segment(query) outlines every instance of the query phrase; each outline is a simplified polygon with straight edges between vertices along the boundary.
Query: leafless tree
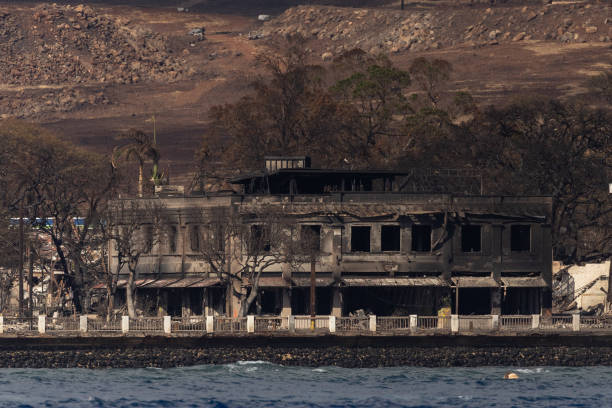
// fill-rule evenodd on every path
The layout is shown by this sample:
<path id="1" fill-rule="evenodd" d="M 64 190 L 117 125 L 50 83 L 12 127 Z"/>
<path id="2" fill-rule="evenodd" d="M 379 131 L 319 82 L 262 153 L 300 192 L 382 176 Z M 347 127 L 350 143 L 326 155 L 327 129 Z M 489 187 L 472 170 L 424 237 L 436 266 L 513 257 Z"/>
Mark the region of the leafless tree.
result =
<path id="1" fill-rule="evenodd" d="M 220 276 L 228 285 L 231 294 L 240 300 L 239 316 L 245 316 L 257 298 L 260 287 L 260 279 L 263 273 L 276 265 L 286 264 L 288 268 L 297 269 L 301 263 L 306 262 L 309 256 L 303 249 L 292 220 L 277 209 L 264 206 L 256 209 L 222 208 L 212 208 L 200 210 L 198 228 L 191 231 L 198 236 L 197 250 L 198 255 L 208 266 L 210 271 Z"/>
<path id="2" fill-rule="evenodd" d="M 116 263 L 113 269 L 108 260 L 103 261 L 102 269 L 106 283 L 108 300 L 107 307 L 107 319 L 111 315 L 114 307 L 113 299 L 117 289 L 117 284 L 120 274 L 127 273 L 126 294 L 126 303 L 129 316 L 133 318 L 137 315 L 135 310 L 136 300 L 136 282 L 140 276 L 138 266 L 142 256 L 152 252 L 153 247 L 159 244 L 163 237 L 165 223 L 163 205 L 155 200 L 116 200 L 110 204 L 104 218 L 105 225 L 102 230 L 108 246 L 102 245 L 102 250 L 107 260 L 110 249 L 108 245 L 113 245 L 116 258 Z"/>

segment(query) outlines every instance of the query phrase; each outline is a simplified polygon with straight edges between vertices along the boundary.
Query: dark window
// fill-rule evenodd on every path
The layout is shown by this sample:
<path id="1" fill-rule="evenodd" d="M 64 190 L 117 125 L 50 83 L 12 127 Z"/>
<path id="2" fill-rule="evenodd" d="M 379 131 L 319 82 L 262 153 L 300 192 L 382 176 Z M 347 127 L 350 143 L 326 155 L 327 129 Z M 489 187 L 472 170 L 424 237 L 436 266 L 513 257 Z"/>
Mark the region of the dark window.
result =
<path id="1" fill-rule="evenodd" d="M 351 252 L 370 252 L 370 235 L 371 227 L 367 226 L 353 226 L 351 229 Z"/>
<path id="2" fill-rule="evenodd" d="M 461 246 L 463 252 L 481 252 L 481 226 L 477 225 L 466 225 L 462 227 L 461 234 Z"/>
<path id="3" fill-rule="evenodd" d="M 249 245 L 251 254 L 258 254 L 264 252 L 269 252 L 271 248 L 270 244 L 269 235 L 269 230 L 261 225 L 252 225 L 251 228 L 250 242 Z"/>
<path id="4" fill-rule="evenodd" d="M 176 253 L 177 247 L 177 227 L 175 226 L 169 226 L 168 233 L 168 245 L 170 253 Z"/>
<path id="5" fill-rule="evenodd" d="M 529 225 L 511 225 L 511 251 L 530 251 L 531 247 L 531 233 Z"/>
<path id="6" fill-rule="evenodd" d="M 222 225 L 216 225 L 214 231 L 214 236 L 212 237 L 214 240 L 215 249 L 219 252 L 221 253 L 225 251 L 225 227 Z"/>
<path id="7" fill-rule="evenodd" d="M 400 227 L 395 225 L 383 225 L 381 229 L 381 249 L 383 252 L 388 251 L 400 251 Z"/>
<path id="8" fill-rule="evenodd" d="M 318 225 L 305 225 L 301 227 L 300 238 L 302 247 L 306 253 L 316 253 L 320 251 L 320 241 L 321 227 Z"/>
<path id="9" fill-rule="evenodd" d="M 152 249 L 153 245 L 153 227 L 150 225 L 146 225 L 143 232 L 144 234 L 144 252 L 146 253 L 150 253 Z"/>
<path id="10" fill-rule="evenodd" d="M 190 246 L 192 251 L 198 251 L 200 248 L 200 231 L 199 226 L 191 226 L 190 231 Z"/>
<path id="11" fill-rule="evenodd" d="M 431 225 L 412 225 L 412 251 L 419 252 L 427 252 L 431 251 Z"/>

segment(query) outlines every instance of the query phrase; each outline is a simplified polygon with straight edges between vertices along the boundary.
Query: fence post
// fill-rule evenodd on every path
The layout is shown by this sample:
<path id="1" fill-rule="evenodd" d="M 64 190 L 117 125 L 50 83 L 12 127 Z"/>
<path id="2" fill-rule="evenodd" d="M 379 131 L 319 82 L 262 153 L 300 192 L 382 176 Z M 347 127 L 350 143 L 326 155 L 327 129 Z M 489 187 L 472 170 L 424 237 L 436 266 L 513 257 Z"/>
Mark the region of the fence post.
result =
<path id="1" fill-rule="evenodd" d="M 288 317 L 288 321 L 289 331 L 294 332 L 295 330 L 295 316 L 291 315 L 289 316 Z"/>
<path id="2" fill-rule="evenodd" d="M 164 333 L 166 334 L 170 334 L 171 332 L 171 316 L 163 316 L 163 325 Z"/>
<path id="3" fill-rule="evenodd" d="M 336 331 L 336 316 L 332 315 L 330 315 L 329 318 L 329 332 L 331 333 L 335 333 Z"/>
<path id="4" fill-rule="evenodd" d="M 0 315 L 0 334 L 4 333 L 4 316 Z"/>
<path id="5" fill-rule="evenodd" d="M 418 319 L 417 315 L 410 315 L 410 329 L 413 331 L 417 330 L 418 324 Z"/>
<path id="6" fill-rule="evenodd" d="M 572 330 L 575 331 L 580 331 L 580 314 L 578 313 L 572 315 Z"/>
<path id="7" fill-rule="evenodd" d="M 46 330 L 46 316 L 44 315 L 39 315 L 38 318 L 38 332 L 41 334 L 45 334 Z"/>
<path id="8" fill-rule="evenodd" d="M 128 333 L 129 331 L 130 320 L 129 316 L 122 316 L 121 325 L 122 334 L 123 333 Z"/>
<path id="9" fill-rule="evenodd" d="M 372 332 L 376 332 L 377 328 L 376 326 L 377 326 L 376 316 L 374 315 L 370 315 L 369 318 L 369 330 Z"/>
<path id="10" fill-rule="evenodd" d="M 209 333 L 213 333 L 214 331 L 214 317 L 212 316 L 207 316 L 206 319 L 206 332 Z"/>
<path id="11" fill-rule="evenodd" d="M 494 330 L 498 330 L 499 328 L 499 315 L 491 315 L 491 329 Z"/>
<path id="12" fill-rule="evenodd" d="M 536 329 L 535 330 L 539 329 L 540 325 L 540 316 L 539 314 L 535 314 L 533 315 L 532 316 L 532 329 Z"/>
<path id="13" fill-rule="evenodd" d="M 88 326 L 87 328 L 88 323 L 88 319 L 87 315 L 81 315 L 79 318 L 79 326 L 80 332 L 84 332 L 83 333 L 87 332 Z"/>
<path id="14" fill-rule="evenodd" d="M 455 333 L 459 331 L 459 316 L 455 314 L 456 315 L 451 315 L 451 332 Z"/>
<path id="15" fill-rule="evenodd" d="M 248 315 L 247 318 L 247 332 L 250 333 L 254 333 L 255 331 L 255 316 L 253 315 Z"/>

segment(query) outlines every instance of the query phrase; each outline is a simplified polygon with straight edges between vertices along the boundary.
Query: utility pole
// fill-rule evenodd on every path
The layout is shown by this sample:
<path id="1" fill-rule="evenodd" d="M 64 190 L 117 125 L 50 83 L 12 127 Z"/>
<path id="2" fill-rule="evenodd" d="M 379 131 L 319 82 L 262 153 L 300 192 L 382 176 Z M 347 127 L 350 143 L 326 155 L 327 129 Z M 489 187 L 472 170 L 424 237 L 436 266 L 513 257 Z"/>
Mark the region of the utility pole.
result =
<path id="1" fill-rule="evenodd" d="M 314 256 L 311 256 L 311 261 L 310 284 L 310 303 L 311 325 L 311 330 L 314 331 L 316 326 L 315 323 L 316 311 L 315 306 L 316 308 L 316 298 L 315 294 L 316 286 L 316 277 L 315 273 L 316 273 L 315 267 L 316 265 Z"/>
<path id="2" fill-rule="evenodd" d="M 23 204 L 21 204 L 19 214 L 19 272 L 18 270 L 19 276 L 19 316 L 23 318 L 24 308 L 24 289 L 23 285 L 24 253 L 24 232 L 23 209 Z"/>
<path id="3" fill-rule="evenodd" d="M 28 290 L 29 294 L 28 307 L 28 317 L 33 317 L 33 270 L 34 260 L 33 255 L 34 251 L 33 249 L 33 245 L 30 241 L 28 253 L 29 268 L 28 273 Z"/>

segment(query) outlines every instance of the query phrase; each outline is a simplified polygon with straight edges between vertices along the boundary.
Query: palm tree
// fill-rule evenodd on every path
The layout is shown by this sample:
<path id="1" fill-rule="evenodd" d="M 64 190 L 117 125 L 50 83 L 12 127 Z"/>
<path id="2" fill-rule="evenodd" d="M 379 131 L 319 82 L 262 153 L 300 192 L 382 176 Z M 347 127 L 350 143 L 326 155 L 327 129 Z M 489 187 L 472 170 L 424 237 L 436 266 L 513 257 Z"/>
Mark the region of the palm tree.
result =
<path id="1" fill-rule="evenodd" d="M 125 133 L 119 135 L 116 139 L 128 142 L 113 149 L 111 160 L 113 167 L 117 168 L 117 162 L 123 158 L 128 161 L 133 160 L 137 162 L 139 166 L 138 191 L 138 196 L 143 197 L 144 171 L 144 165 L 147 160 L 152 160 L 154 164 L 153 171 L 153 178 L 156 182 L 158 177 L 157 171 L 160 154 L 155 141 L 141 130 L 131 129 Z"/>

